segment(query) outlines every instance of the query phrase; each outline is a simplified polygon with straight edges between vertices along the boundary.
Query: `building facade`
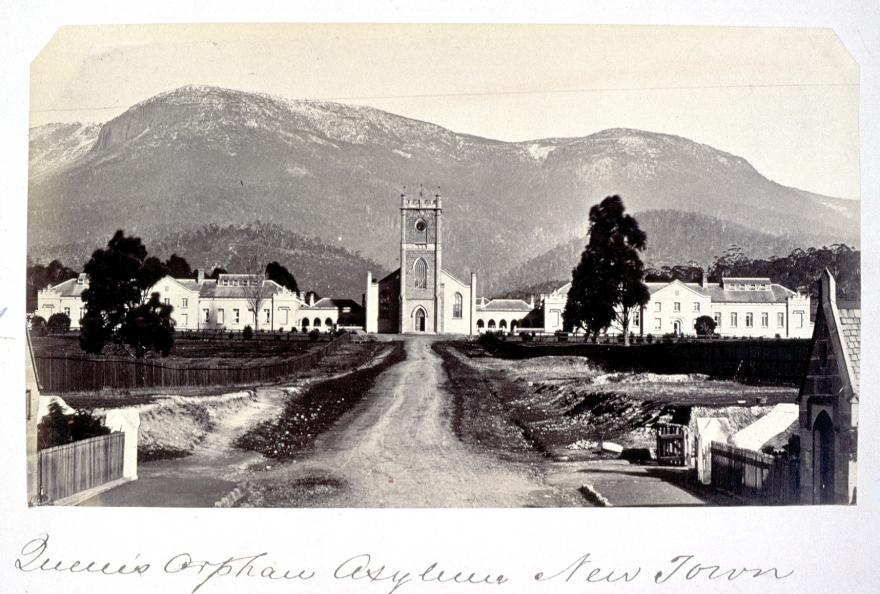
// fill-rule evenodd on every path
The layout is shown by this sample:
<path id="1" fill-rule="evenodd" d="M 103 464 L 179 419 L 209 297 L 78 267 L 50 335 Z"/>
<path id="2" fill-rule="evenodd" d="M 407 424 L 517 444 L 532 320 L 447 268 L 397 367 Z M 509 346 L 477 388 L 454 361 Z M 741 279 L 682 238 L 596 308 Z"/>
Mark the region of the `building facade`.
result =
<path id="1" fill-rule="evenodd" d="M 161 302 L 173 306 L 172 317 L 176 329 L 182 331 L 219 330 L 242 331 L 247 325 L 255 330 L 280 331 L 317 329 L 327 331 L 340 327 L 363 327 L 363 307 L 352 300 L 326 299 L 306 302 L 297 294 L 259 275 L 239 274 L 220 274 L 217 279 L 206 279 L 200 273 L 196 279 L 177 279 L 167 276 L 156 283 L 146 294 L 159 293 Z M 81 293 L 90 285 L 86 274 L 81 274 L 75 279 L 71 279 L 39 291 L 37 314 L 47 319 L 56 312 L 65 313 L 71 318 L 71 329 L 79 329 L 85 310 Z M 260 296 L 258 310 L 254 311 L 255 295 Z"/>
<path id="2" fill-rule="evenodd" d="M 443 269 L 442 196 L 425 197 L 421 192 L 415 199 L 401 194 L 400 267 L 382 279 L 374 280 L 371 273 L 367 273 L 364 301 L 366 331 L 386 333 L 472 334 L 476 333 L 475 310 L 476 273 L 471 272 L 469 283 L 462 281 Z"/>
<path id="3" fill-rule="evenodd" d="M 716 322 L 715 333 L 723 336 L 756 337 L 811 338 L 813 327 L 810 318 L 810 297 L 771 282 L 769 278 L 743 278 L 725 277 L 718 283 L 709 283 L 704 280 L 699 283 L 685 283 L 677 280 L 663 283 L 647 283 L 651 300 L 639 311 L 634 312 L 630 331 L 636 334 L 665 334 L 696 335 L 696 319 L 702 316 L 709 316 Z M 620 328 L 613 328 L 619 334 Z"/>
<path id="4" fill-rule="evenodd" d="M 807 504 L 843 504 L 856 502 L 857 447 L 859 418 L 858 411 L 860 387 L 860 335 L 861 311 L 859 303 L 837 301 L 836 284 L 830 272 L 826 270 L 822 278 L 820 306 L 817 313 L 810 358 L 806 374 L 798 396 L 799 416 L 801 502 Z"/>

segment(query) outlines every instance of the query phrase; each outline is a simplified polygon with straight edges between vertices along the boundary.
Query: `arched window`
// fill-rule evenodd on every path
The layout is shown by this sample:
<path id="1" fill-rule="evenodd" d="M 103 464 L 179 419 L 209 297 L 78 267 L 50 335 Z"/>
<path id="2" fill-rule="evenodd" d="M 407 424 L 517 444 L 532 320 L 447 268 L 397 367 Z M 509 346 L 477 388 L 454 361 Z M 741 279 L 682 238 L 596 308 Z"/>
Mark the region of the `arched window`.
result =
<path id="1" fill-rule="evenodd" d="M 309 327 L 309 319 L 307 318 L 303 318 L 302 323 L 302 327 L 305 328 Z"/>
<path id="2" fill-rule="evenodd" d="M 508 328 L 507 327 L 507 321 L 502 319 L 499 323 L 499 328 L 504 329 Z"/>
<path id="3" fill-rule="evenodd" d="M 455 292 L 453 300 L 453 307 L 452 314 L 453 318 L 462 318 L 462 305 L 463 299 L 461 293 Z"/>
<path id="4" fill-rule="evenodd" d="M 427 265 L 424 259 L 418 257 L 413 266 L 413 288 L 427 288 Z"/>
<path id="5" fill-rule="evenodd" d="M 332 318 L 329 317 L 325 319 L 325 325 L 329 327 L 329 326 L 333 326 L 334 322 L 333 322 Z"/>
<path id="6" fill-rule="evenodd" d="M 485 325 L 483 320 L 482 319 L 478 319 L 477 324 L 477 328 L 481 329 L 484 328 Z"/>
<path id="7" fill-rule="evenodd" d="M 319 327 L 321 326 L 321 322 L 320 318 L 315 317 L 313 324 L 315 327 Z"/>
<path id="8" fill-rule="evenodd" d="M 488 327 L 489 329 L 493 329 L 496 328 L 496 324 L 494 319 L 490 319 L 488 323 Z"/>
<path id="9" fill-rule="evenodd" d="M 512 320 L 510 325 L 511 329 L 511 331 L 515 331 L 519 324 L 516 320 Z"/>

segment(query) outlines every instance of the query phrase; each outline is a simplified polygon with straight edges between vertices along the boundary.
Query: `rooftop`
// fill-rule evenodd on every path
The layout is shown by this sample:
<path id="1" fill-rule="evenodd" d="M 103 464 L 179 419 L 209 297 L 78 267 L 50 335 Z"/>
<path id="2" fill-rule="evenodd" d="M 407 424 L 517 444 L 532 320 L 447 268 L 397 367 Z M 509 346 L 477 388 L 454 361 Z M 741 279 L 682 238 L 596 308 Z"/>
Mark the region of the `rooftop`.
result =
<path id="1" fill-rule="evenodd" d="M 530 312 L 533 308 L 528 303 L 520 299 L 492 299 L 485 303 L 484 305 L 478 306 L 478 310 L 482 312 L 490 311 L 509 312 Z"/>

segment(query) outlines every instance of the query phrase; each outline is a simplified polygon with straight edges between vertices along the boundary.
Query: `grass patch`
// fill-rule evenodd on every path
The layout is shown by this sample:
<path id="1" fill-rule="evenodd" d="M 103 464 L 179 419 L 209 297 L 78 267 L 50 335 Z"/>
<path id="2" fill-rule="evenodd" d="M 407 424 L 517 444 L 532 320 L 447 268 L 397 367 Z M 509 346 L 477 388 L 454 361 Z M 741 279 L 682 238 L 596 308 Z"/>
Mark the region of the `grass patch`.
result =
<path id="1" fill-rule="evenodd" d="M 477 370 L 460 359 L 454 352 L 458 344 L 440 341 L 431 347 L 441 356 L 448 380 L 447 387 L 453 396 L 452 427 L 455 436 L 465 443 L 491 450 L 500 457 L 510 459 L 520 459 L 538 452 L 545 453 L 541 443 L 535 440 L 529 426 L 521 416 L 521 409 L 513 403 L 525 395 L 523 388 L 506 378 L 502 372 Z"/>
<path id="2" fill-rule="evenodd" d="M 352 372 L 342 376 L 313 384 L 300 396 L 288 401 L 280 418 L 276 420 L 263 422 L 238 438 L 233 445 L 241 449 L 256 451 L 271 459 L 287 460 L 312 447 L 317 436 L 326 431 L 345 413 L 356 405 L 374 385 L 376 379 L 384 370 L 406 359 L 402 343 L 392 343 L 392 350 L 379 364 Z"/>

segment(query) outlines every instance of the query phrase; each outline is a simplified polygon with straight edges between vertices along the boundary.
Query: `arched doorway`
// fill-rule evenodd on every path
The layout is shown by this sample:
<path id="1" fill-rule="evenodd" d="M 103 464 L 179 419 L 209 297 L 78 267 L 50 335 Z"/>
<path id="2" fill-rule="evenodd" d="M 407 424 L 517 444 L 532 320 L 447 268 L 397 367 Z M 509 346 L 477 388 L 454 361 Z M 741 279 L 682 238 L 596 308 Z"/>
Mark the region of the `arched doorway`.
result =
<path id="1" fill-rule="evenodd" d="M 426 313 L 424 309 L 420 307 L 417 307 L 414 313 L 414 324 L 413 328 L 415 332 L 426 332 Z"/>
<path id="2" fill-rule="evenodd" d="M 834 435 L 833 424 L 827 412 L 821 411 L 813 424 L 813 478 L 815 503 L 834 503 Z"/>

